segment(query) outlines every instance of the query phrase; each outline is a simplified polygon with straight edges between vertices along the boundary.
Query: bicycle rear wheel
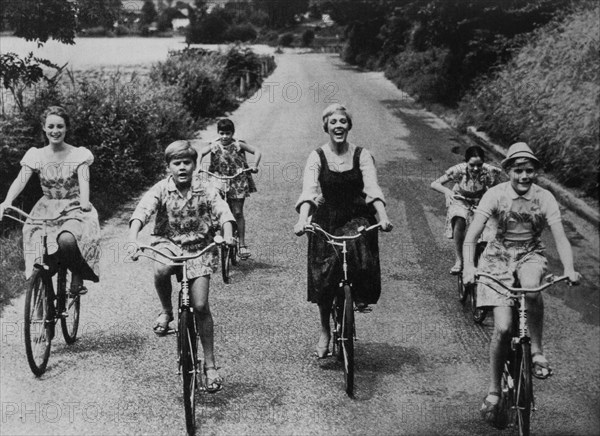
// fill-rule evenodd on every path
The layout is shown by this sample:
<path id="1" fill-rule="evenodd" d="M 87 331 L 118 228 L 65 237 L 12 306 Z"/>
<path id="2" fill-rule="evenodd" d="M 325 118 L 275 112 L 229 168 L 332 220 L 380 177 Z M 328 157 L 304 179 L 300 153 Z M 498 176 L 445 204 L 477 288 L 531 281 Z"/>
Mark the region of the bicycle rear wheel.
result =
<path id="1" fill-rule="evenodd" d="M 76 341 L 78 331 L 80 315 L 80 296 L 71 294 L 68 290 L 70 289 L 72 274 L 67 268 L 60 268 L 56 276 L 56 284 L 57 306 L 58 310 L 61 311 L 60 315 L 61 329 L 65 340 L 67 344 L 71 344 Z"/>
<path id="2" fill-rule="evenodd" d="M 230 276 L 231 256 L 230 252 L 232 249 L 232 247 L 226 245 L 222 245 L 220 249 L 221 263 L 221 268 L 223 281 L 226 285 L 230 283 Z"/>
<path id="3" fill-rule="evenodd" d="M 24 322 L 24 332 L 25 346 L 27 358 L 30 368 L 36 376 L 40 376 L 45 372 L 50 355 L 53 324 L 53 316 L 49 307 L 48 284 L 45 275 L 39 269 L 35 269 L 29 283 L 25 299 Z"/>
<path id="4" fill-rule="evenodd" d="M 345 285 L 344 288 L 343 320 L 341 326 L 341 342 L 344 368 L 346 392 L 349 397 L 353 397 L 354 393 L 354 326 L 354 310 L 351 290 L 349 285 Z"/>
<path id="5" fill-rule="evenodd" d="M 531 363 L 531 351 L 529 343 L 522 343 L 517 354 L 517 376 L 515 390 L 516 415 L 519 436 L 529 436 L 530 432 L 530 422 L 533 399 Z"/>
<path id="6" fill-rule="evenodd" d="M 195 419 L 195 398 L 197 383 L 197 338 L 194 319 L 194 313 L 185 309 L 181 311 L 179 319 L 178 341 L 179 347 L 179 360 L 180 372 L 183 384 L 183 396 L 185 413 L 186 427 L 188 435 L 194 435 L 196 430 Z"/>
<path id="7" fill-rule="evenodd" d="M 477 286 L 473 284 L 469 288 L 468 293 L 470 296 L 471 309 L 472 315 L 474 322 L 481 324 L 485 319 L 487 315 L 487 310 L 479 307 L 477 307 Z"/>

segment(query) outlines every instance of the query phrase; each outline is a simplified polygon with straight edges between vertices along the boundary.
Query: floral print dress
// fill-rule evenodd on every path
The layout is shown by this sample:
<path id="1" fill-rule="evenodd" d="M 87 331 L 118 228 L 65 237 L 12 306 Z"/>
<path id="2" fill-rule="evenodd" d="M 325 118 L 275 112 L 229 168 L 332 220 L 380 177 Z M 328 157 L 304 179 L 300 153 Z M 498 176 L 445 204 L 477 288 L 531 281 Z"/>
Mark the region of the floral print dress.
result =
<path id="1" fill-rule="evenodd" d="M 447 238 L 453 239 L 453 228 L 452 226 L 454 218 L 461 217 L 465 219 L 467 226 L 471 223 L 473 216 L 473 211 L 488 188 L 496 184 L 501 170 L 493 166 L 484 163 L 482 169 L 476 178 L 470 177 L 468 173 L 468 164 L 464 162 L 448 169 L 445 173 L 449 180 L 455 183 L 453 190 L 455 193 L 465 198 L 467 200 L 456 199 L 446 206 L 448 207 L 445 226 L 445 234 Z"/>
<path id="2" fill-rule="evenodd" d="M 65 210 L 79 205 L 80 194 L 77 170 L 81 164 L 91 165 L 94 159 L 92 153 L 85 147 L 74 147 L 63 161 L 56 161 L 48 154 L 45 148 L 30 148 L 21 161 L 21 166 L 28 168 L 39 176 L 43 195 L 38 201 L 30 212 L 32 217 L 49 218 L 55 217 Z M 63 232 L 71 232 L 76 239 L 78 247 L 88 267 L 82 271 L 82 279 L 99 282 L 100 229 L 97 211 L 92 207 L 91 211 L 85 212 L 78 209 L 68 213 L 67 217 L 76 219 L 60 220 L 56 222 L 49 221 L 47 227 L 47 236 L 48 254 L 54 254 L 58 249 L 57 237 Z M 23 244 L 26 269 L 25 270 L 26 278 L 30 277 L 35 263 L 40 261 L 43 254 L 42 239 L 43 228 L 39 225 L 35 225 L 28 221 L 23 228 Z"/>
<path id="3" fill-rule="evenodd" d="M 245 152 L 240 145 L 243 141 L 239 140 L 234 140 L 225 146 L 220 138 L 210 144 L 211 150 L 211 158 L 209 171 L 216 174 L 227 176 L 233 176 L 240 170 L 248 168 Z M 258 192 L 251 175 L 247 172 L 235 178 L 230 180 L 223 184 L 227 200 L 236 199 L 243 199 L 250 196 L 250 193 Z"/>

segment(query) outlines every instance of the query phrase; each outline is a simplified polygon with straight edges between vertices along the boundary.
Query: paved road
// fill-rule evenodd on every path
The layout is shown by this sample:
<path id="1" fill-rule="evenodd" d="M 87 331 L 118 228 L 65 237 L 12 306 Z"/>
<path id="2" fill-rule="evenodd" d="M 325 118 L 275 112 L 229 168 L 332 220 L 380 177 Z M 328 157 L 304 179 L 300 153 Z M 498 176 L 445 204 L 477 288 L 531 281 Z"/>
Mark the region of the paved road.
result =
<path id="1" fill-rule="evenodd" d="M 225 287 L 217 275 L 212 282 L 211 304 L 216 322 L 216 354 L 227 384 L 224 392 L 203 398 L 204 407 L 197 417 L 204 433 L 217 435 L 244 434 L 408 434 L 481 435 L 500 434 L 481 422 L 477 412 L 487 381 L 487 345 L 491 328 L 489 321 L 479 328 L 470 321 L 455 298 L 454 282 L 447 272 L 452 261 L 452 245 L 443 238 L 444 207 L 442 197 L 428 188 L 430 181 L 459 159 L 464 147 L 448 126 L 416 106 L 378 73 L 356 72 L 331 55 L 287 54 L 277 57 L 278 67 L 262 91 L 233 114 L 239 136 L 264 150 L 263 168 L 257 179 L 259 193 L 248 200 L 247 213 L 253 259 L 234 271 L 233 283 Z M 122 213 L 103 225 L 102 281 L 83 300 L 81 339 L 73 347 L 56 340 L 46 375 L 36 380 L 28 370 L 22 344 L 21 301 L 6 309 L 1 320 L 1 434 L 184 434 L 183 409 L 174 356 L 175 338 L 156 338 L 149 329 L 159 310 L 151 279 L 150 262 L 127 263 L 123 242 L 132 205 L 125 205 Z M 336 363 L 311 358 L 318 333 L 316 306 L 305 302 L 306 239 L 293 236 L 294 203 L 300 191 L 302 167 L 310 151 L 326 140 L 319 119 L 322 109 L 333 101 L 344 102 L 355 114 L 351 140 L 370 149 L 376 159 L 395 232 L 381 235 L 383 295 L 372 314 L 358 316 L 356 400 L 349 400 L 343 392 L 341 368 Z M 584 259 L 588 280 L 579 290 L 563 288 L 547 298 L 546 348 L 557 375 L 548 381 L 535 383 L 538 410 L 533 421 L 534 434 L 598 434 L 600 427 L 597 405 L 599 398 L 599 329 L 593 312 L 570 307 L 563 301 L 576 295 L 594 295 L 598 255 L 597 235 L 571 227 L 577 259 Z M 556 264 L 555 251 L 550 247 L 551 263 Z M 214 136 L 213 125 L 203 139 Z"/>

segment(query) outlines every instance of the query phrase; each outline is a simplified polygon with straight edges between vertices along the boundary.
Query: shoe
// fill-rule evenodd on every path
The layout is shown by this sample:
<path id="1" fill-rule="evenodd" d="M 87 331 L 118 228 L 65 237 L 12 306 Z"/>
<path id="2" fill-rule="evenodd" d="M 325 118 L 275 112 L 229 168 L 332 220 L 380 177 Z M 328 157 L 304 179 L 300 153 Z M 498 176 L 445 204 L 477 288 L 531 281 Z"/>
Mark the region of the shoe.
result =
<path id="1" fill-rule="evenodd" d="M 205 367 L 205 371 L 207 379 L 206 391 L 210 393 L 215 393 L 223 389 L 222 383 L 223 385 L 223 380 L 220 375 L 219 375 L 215 366 L 209 367 Z"/>
<path id="2" fill-rule="evenodd" d="M 544 355 L 540 352 L 536 352 L 532 354 L 533 373 L 532 371 L 533 376 L 539 379 L 546 379 L 553 375 L 553 371 Z"/>
<path id="3" fill-rule="evenodd" d="M 159 315 L 153 328 L 154 333 L 158 336 L 162 337 L 168 334 L 169 328 L 169 323 L 174 320 L 172 312 L 161 312 Z"/>
<path id="4" fill-rule="evenodd" d="M 483 419 L 490 424 L 495 426 L 496 424 L 498 413 L 500 398 L 500 394 L 497 392 L 489 392 L 484 398 L 480 410 L 480 414 Z M 498 402 L 494 404 L 487 400 L 489 396 L 498 396 Z"/>
<path id="5" fill-rule="evenodd" d="M 355 311 L 362 313 L 370 313 L 372 310 L 373 309 L 369 307 L 367 303 L 361 302 L 356 302 L 355 305 Z"/>
<path id="6" fill-rule="evenodd" d="M 88 293 L 88 289 L 83 284 L 79 284 L 79 285 L 72 286 L 69 292 L 71 296 L 79 296 L 84 295 Z"/>
<path id="7" fill-rule="evenodd" d="M 453 275 L 457 275 L 461 273 L 462 271 L 462 262 L 458 261 L 457 261 L 454 266 L 450 269 L 450 274 Z"/>
<path id="8" fill-rule="evenodd" d="M 241 246 L 239 250 L 239 253 L 240 259 L 245 260 L 246 260 L 251 257 L 251 253 L 249 251 L 247 246 Z"/>

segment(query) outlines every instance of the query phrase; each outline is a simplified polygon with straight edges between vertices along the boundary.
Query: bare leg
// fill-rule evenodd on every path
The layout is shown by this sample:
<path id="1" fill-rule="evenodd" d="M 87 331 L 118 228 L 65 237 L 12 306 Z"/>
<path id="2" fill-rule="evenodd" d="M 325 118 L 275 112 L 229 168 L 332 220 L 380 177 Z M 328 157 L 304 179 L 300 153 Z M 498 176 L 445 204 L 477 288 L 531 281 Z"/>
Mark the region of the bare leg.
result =
<path id="1" fill-rule="evenodd" d="M 330 321 L 331 307 L 332 301 L 327 303 L 318 305 L 319 309 L 320 321 L 321 327 L 319 340 L 317 346 L 317 353 L 318 357 L 324 357 L 327 353 L 329 347 L 329 343 L 331 338 L 330 325 Z"/>
<path id="2" fill-rule="evenodd" d="M 455 244 L 455 254 L 456 260 L 455 265 L 458 265 L 462 270 L 462 262 L 463 264 L 462 253 L 463 245 L 465 237 L 466 229 L 466 222 L 464 218 L 460 217 L 455 217 L 453 221 L 453 237 Z"/>
<path id="3" fill-rule="evenodd" d="M 241 248 L 246 246 L 245 239 L 245 219 L 244 215 L 243 210 L 245 199 L 230 199 L 231 210 L 236 220 L 240 244 Z"/>
<path id="4" fill-rule="evenodd" d="M 192 302 L 196 315 L 198 323 L 199 334 L 203 349 L 205 362 L 207 367 L 215 367 L 214 348 L 214 324 L 208 300 L 209 292 L 210 276 L 202 276 L 193 280 L 191 286 L 191 294 Z"/>
<path id="5" fill-rule="evenodd" d="M 154 283 L 162 308 L 163 313 L 173 314 L 173 310 L 171 298 L 172 292 L 171 276 L 174 272 L 174 268 L 154 262 Z"/>
<path id="6" fill-rule="evenodd" d="M 195 278 L 191 283 L 191 299 L 196 315 L 198 323 L 198 330 L 204 353 L 205 366 L 208 380 L 208 389 L 217 390 L 221 388 L 222 380 L 217 371 L 214 354 L 214 323 L 208 299 L 209 293 L 210 275 Z"/>
<path id="7" fill-rule="evenodd" d="M 493 311 L 494 317 L 494 331 L 490 343 L 490 384 L 487 392 L 500 392 L 500 382 L 503 370 L 504 362 L 506 358 L 506 352 L 510 339 L 512 319 L 512 307 L 494 307 Z M 488 401 L 494 402 L 494 400 L 488 398 Z"/>

